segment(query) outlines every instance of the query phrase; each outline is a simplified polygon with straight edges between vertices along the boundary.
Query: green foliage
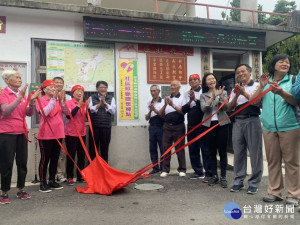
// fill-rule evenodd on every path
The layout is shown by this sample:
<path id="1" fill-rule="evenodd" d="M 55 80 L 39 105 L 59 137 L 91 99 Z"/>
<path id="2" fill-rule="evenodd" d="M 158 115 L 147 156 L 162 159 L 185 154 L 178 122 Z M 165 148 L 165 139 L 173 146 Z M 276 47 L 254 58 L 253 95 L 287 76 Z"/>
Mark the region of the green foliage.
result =
<path id="1" fill-rule="evenodd" d="M 266 14 L 262 13 L 258 13 L 258 24 L 263 24 L 266 18 Z M 258 7 L 258 9 L 259 11 L 263 11 L 263 6 L 259 4 Z"/>
<path id="2" fill-rule="evenodd" d="M 293 73 L 297 73 L 300 68 L 300 35 L 297 35 L 290 38 L 273 45 L 268 48 L 266 52 L 263 52 L 262 56 L 263 58 L 263 71 L 266 72 L 269 64 L 272 58 L 277 54 L 283 53 L 288 55 L 291 57 L 292 71 Z M 273 11 L 273 12 L 282 13 L 291 13 L 297 7 L 294 1 L 289 2 L 285 0 L 278 0 Z M 265 19 L 264 23 L 274 25 L 276 25 L 286 20 L 286 17 L 283 17 L 271 15 L 269 18 Z"/>
<path id="3" fill-rule="evenodd" d="M 262 52 L 263 64 L 263 71 L 266 72 L 268 71 L 268 66 L 272 58 L 277 54 L 283 53 L 288 55 L 291 57 L 292 71 L 294 74 L 297 73 L 300 68 L 300 34 L 280 42 L 269 47 L 266 52 Z M 297 9 L 295 1 L 277 0 L 273 12 L 279 13 L 288 14 Z M 264 24 L 277 25 L 286 20 L 288 18 L 274 15 L 267 16 L 266 14 L 258 13 L 258 24 Z M 234 10 L 230 10 L 230 18 L 226 20 L 236 21 L 240 21 L 241 16 L 240 15 L 240 11 Z M 232 0 L 230 3 L 232 7 L 240 8 L 240 0 Z M 263 6 L 258 4 L 258 10 L 263 12 Z M 225 19 L 225 13 L 222 13 L 222 18 Z"/>
<path id="4" fill-rule="evenodd" d="M 240 21 L 241 15 L 240 11 L 236 10 L 230 10 L 230 15 L 231 21 Z M 238 8 L 240 8 L 240 0 L 232 0 L 234 1 L 230 2 L 231 7 Z"/>
<path id="5" fill-rule="evenodd" d="M 295 1 L 292 1 L 290 2 L 286 0 L 278 0 L 273 11 L 273 12 L 286 14 L 290 13 L 294 10 L 296 10 L 296 5 Z M 273 25 L 277 25 L 284 21 L 288 20 L 287 19 L 286 17 L 283 17 L 275 15 L 270 15 L 270 17 L 264 20 L 266 21 L 262 22 L 268 24 Z"/>
<path id="6" fill-rule="evenodd" d="M 296 35 L 284 41 L 282 41 L 272 46 L 267 49 L 267 52 L 263 53 L 263 71 L 266 72 L 268 71 L 268 66 L 272 58 L 277 54 L 283 53 L 288 55 L 291 57 L 292 71 L 294 74 L 297 73 L 300 68 L 300 35 Z"/>

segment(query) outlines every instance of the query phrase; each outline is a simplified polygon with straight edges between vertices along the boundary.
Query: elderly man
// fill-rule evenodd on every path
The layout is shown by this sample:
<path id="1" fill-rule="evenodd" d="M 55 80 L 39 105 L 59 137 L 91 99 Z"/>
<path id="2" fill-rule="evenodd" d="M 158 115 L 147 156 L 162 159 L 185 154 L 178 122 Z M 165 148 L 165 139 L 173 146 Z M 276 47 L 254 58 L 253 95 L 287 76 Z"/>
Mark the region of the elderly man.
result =
<path id="1" fill-rule="evenodd" d="M 193 128 L 202 121 L 203 116 L 203 112 L 201 111 L 200 104 L 200 96 L 202 93 L 200 76 L 197 74 L 193 74 L 189 76 L 189 84 L 192 89 L 184 94 L 184 104 L 181 109 L 183 113 L 187 113 L 188 125 L 187 124 L 188 131 Z M 191 165 L 194 171 L 193 175 L 190 175 L 190 179 L 202 179 L 205 177 L 207 178 L 202 181 L 209 179 L 212 175 L 208 167 L 209 157 L 208 147 L 206 141 L 205 136 L 188 146 L 189 148 L 189 153 Z M 202 127 L 199 127 L 186 137 L 188 141 L 190 141 L 199 135 L 206 130 Z M 200 149 L 201 147 L 203 166 L 200 158 Z M 204 165 L 205 173 L 204 175 L 203 167 Z"/>
<path id="2" fill-rule="evenodd" d="M 229 190 L 232 192 L 237 192 L 244 187 L 243 183 L 246 176 L 247 166 L 247 147 L 249 151 L 252 170 L 252 174 L 248 181 L 248 185 L 247 194 L 253 194 L 257 193 L 259 184 L 261 180 L 263 172 L 262 138 L 262 131 L 259 117 L 260 113 L 260 108 L 255 105 L 251 105 L 240 112 L 235 116 L 235 120 L 233 124 L 232 139 L 234 154 L 234 180 L 232 188 Z M 251 79 L 252 68 L 246 64 L 240 64 L 235 69 L 235 73 L 238 81 L 236 93 L 232 91 L 228 106 L 228 111 L 237 110 L 246 104 L 247 104 L 251 96 L 256 90 L 259 84 Z"/>
<path id="3" fill-rule="evenodd" d="M 154 164 L 159 160 L 157 148 L 158 145 L 160 150 L 161 156 L 163 151 L 162 145 L 163 125 L 164 121 L 159 111 L 164 105 L 164 100 L 159 96 L 160 92 L 159 86 L 157 85 L 152 85 L 150 88 L 150 92 L 152 97 L 151 101 L 147 103 L 147 107 L 145 117 L 146 120 L 149 121 L 150 126 L 149 127 L 149 145 L 150 157 L 153 164 Z M 161 171 L 162 167 L 158 165 L 156 165 L 150 173 L 150 174 L 154 174 L 160 171 Z"/>
<path id="4" fill-rule="evenodd" d="M 183 95 L 181 95 L 179 91 L 181 87 L 181 83 L 177 80 L 172 81 L 170 86 L 171 92 L 170 96 L 165 98 L 165 103 L 160 111 L 161 115 L 165 115 L 165 122 L 163 128 L 163 146 L 164 152 L 175 142 L 181 137 L 185 134 L 184 116 L 181 110 L 183 103 Z M 179 176 L 184 177 L 186 174 L 186 166 L 185 153 L 184 149 L 176 153 L 177 155 L 179 165 L 178 168 Z M 171 162 L 170 152 L 164 157 L 168 157 L 163 161 L 163 165 L 162 172 L 160 177 L 167 177 L 170 171 L 170 160 Z M 180 147 L 184 145 L 185 141 L 184 138 L 177 146 L 176 144 L 175 150 L 179 149 Z"/>
<path id="5" fill-rule="evenodd" d="M 116 110 L 116 105 L 114 97 L 107 94 L 108 88 L 108 83 L 104 81 L 98 81 L 96 84 L 96 88 L 98 93 L 90 97 L 89 109 L 91 120 L 93 127 L 94 136 L 96 144 L 97 149 L 101 157 L 108 163 L 108 156 L 109 146 L 111 138 L 111 116 L 115 114 Z M 89 145 L 89 149 L 91 158 L 94 159 L 95 157 L 95 152 L 91 134 L 90 132 Z M 99 151 L 100 146 L 100 153 Z"/>

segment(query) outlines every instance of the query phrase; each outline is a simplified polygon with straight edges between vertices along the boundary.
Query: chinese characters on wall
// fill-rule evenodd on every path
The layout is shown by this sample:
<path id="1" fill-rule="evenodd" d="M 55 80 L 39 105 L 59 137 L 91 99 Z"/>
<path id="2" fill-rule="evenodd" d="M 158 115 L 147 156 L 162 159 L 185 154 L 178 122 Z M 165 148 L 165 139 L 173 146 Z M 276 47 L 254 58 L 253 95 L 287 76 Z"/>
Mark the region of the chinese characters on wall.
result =
<path id="1" fill-rule="evenodd" d="M 253 80 L 257 82 L 259 82 L 261 72 L 260 69 L 261 65 L 260 64 L 260 53 L 258 52 L 252 52 L 252 70 Z"/>
<path id="2" fill-rule="evenodd" d="M 202 48 L 201 51 L 201 72 L 203 75 L 210 72 L 210 54 L 209 49 L 205 48 Z"/>
<path id="3" fill-rule="evenodd" d="M 147 82 L 149 83 L 164 84 L 169 84 L 173 79 L 179 80 L 182 84 L 186 84 L 187 82 L 187 60 L 186 56 L 175 56 L 165 55 L 151 54 L 147 54 Z"/>
<path id="4" fill-rule="evenodd" d="M 123 120 L 130 120 L 139 119 L 138 93 L 138 86 L 137 65 L 137 61 L 135 60 L 119 60 L 119 67 L 120 101 L 120 119 Z"/>

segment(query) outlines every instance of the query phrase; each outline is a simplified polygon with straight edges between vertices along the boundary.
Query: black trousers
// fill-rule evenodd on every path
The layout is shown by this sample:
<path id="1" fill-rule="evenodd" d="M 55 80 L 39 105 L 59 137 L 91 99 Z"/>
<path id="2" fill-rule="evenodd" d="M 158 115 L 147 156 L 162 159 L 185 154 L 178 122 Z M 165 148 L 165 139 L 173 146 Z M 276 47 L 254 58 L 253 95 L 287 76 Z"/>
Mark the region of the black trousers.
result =
<path id="1" fill-rule="evenodd" d="M 209 166 L 211 169 L 212 175 L 218 177 L 217 168 L 217 152 L 219 152 L 220 160 L 221 178 L 225 178 L 226 177 L 226 173 L 228 161 L 227 156 L 227 143 L 229 130 L 229 126 L 226 124 L 227 125 L 219 126 L 221 125 L 218 126 L 207 134 L 208 145 L 210 156 Z M 210 127 L 214 126 L 219 122 L 217 121 L 212 121 Z"/>
<path id="2" fill-rule="evenodd" d="M 73 136 L 67 136 L 66 134 L 65 140 L 68 152 L 74 161 L 75 161 L 75 157 L 77 153 L 77 165 L 81 171 L 84 167 L 85 159 L 85 153 L 80 141 L 79 137 Z M 67 158 L 66 166 L 67 178 L 73 178 L 74 176 L 74 164 L 72 160 L 68 157 Z M 83 179 L 79 171 L 77 169 L 77 180 Z M 83 141 L 85 142 L 86 138 L 86 136 L 82 136 Z"/>
<path id="3" fill-rule="evenodd" d="M 49 140 L 39 140 L 39 142 L 41 157 L 39 167 L 39 171 L 40 181 L 41 183 L 46 182 L 46 178 L 48 165 L 49 163 L 49 180 L 54 181 L 55 179 L 55 175 L 57 170 L 57 166 L 61 148 L 56 139 L 53 139 Z M 61 142 L 62 142 L 62 139 L 57 139 Z"/>
<path id="4" fill-rule="evenodd" d="M 8 134 L 0 133 L 0 162 L 1 184 L 1 190 L 4 192 L 10 191 L 14 158 L 16 158 L 17 174 L 17 188 L 22 189 L 25 185 L 25 181 L 27 173 L 28 146 L 26 138 L 24 134 Z"/>
<path id="5" fill-rule="evenodd" d="M 111 138 L 111 127 L 109 128 L 97 127 L 93 127 L 93 129 L 95 140 L 97 150 L 100 156 L 107 162 L 108 162 L 108 156 L 109 146 Z M 92 136 L 91 132 L 90 130 L 89 139 L 89 153 L 92 160 L 95 158 L 95 151 Z"/>

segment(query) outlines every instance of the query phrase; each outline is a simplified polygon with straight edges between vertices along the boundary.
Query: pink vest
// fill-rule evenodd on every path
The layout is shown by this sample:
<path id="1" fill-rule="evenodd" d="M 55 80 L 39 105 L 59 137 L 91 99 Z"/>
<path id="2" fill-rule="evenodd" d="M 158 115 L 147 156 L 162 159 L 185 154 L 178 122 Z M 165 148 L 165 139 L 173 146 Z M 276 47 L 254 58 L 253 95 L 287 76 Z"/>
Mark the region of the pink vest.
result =
<path id="1" fill-rule="evenodd" d="M 56 106 L 47 117 L 47 119 L 54 133 L 54 136 L 50 129 L 48 125 L 44 120 L 42 113 L 39 106 L 38 102 L 36 102 L 36 108 L 39 114 L 39 126 L 38 139 L 41 140 L 48 140 L 58 138 L 58 139 L 63 138 L 65 138 L 64 130 L 64 126 L 62 114 L 62 109 L 60 105 L 58 100 L 56 100 Z M 49 103 L 50 99 L 45 96 L 43 96 L 43 97 L 39 99 L 43 108 L 47 106 Z"/>
<path id="2" fill-rule="evenodd" d="M 17 134 L 24 133 L 23 122 L 23 116 L 25 108 L 26 102 L 26 97 L 23 97 L 20 104 L 16 107 L 10 115 L 6 116 L 3 115 L 1 111 L 0 112 L 0 133 L 15 133 Z M 11 104 L 17 97 L 7 86 L 6 88 L 2 90 L 2 95 L 0 95 L 0 105 L 4 103 Z M 25 122 L 26 129 L 27 131 L 27 125 Z"/>
<path id="3" fill-rule="evenodd" d="M 76 126 L 81 136 L 85 136 L 86 134 L 86 127 L 85 123 L 86 113 L 86 109 L 81 107 L 73 118 L 76 124 Z M 78 137 L 78 135 L 72 122 L 71 119 L 66 118 L 65 131 L 65 135 Z M 66 102 L 66 104 L 71 112 L 77 105 L 76 100 L 75 102 L 74 98 Z"/>

